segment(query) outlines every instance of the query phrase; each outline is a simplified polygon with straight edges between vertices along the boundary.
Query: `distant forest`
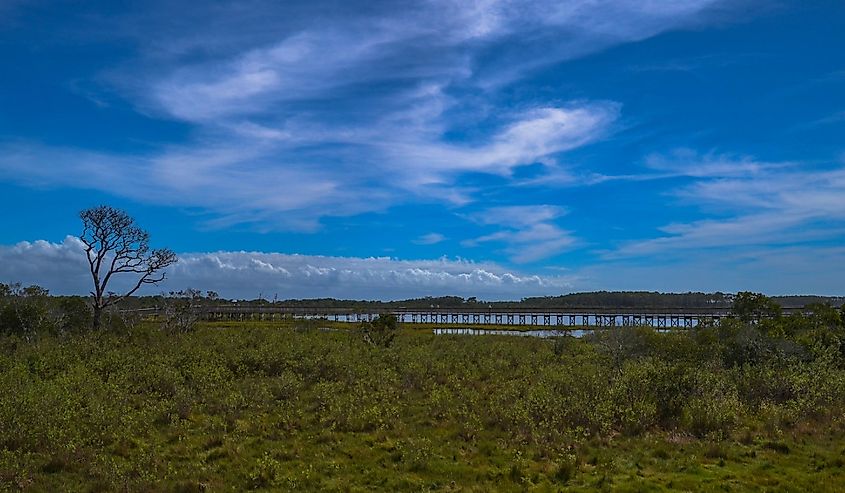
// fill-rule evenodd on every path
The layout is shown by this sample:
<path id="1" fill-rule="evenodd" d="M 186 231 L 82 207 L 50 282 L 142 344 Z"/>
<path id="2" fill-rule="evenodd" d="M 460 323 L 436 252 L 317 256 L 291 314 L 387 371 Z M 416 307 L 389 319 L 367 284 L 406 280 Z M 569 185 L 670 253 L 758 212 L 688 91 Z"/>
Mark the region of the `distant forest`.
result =
<path id="1" fill-rule="evenodd" d="M 329 298 L 274 300 L 261 299 L 247 300 L 229 300 L 221 298 L 212 292 L 206 292 L 195 298 L 196 302 L 212 304 L 270 305 L 289 307 L 312 307 L 329 308 L 338 307 L 377 310 L 386 310 L 398 308 L 454 308 L 458 307 L 486 309 L 493 308 L 584 308 L 588 307 L 637 308 L 661 308 L 730 307 L 733 301 L 734 294 L 720 292 L 712 293 L 693 292 L 683 293 L 667 293 L 636 291 L 596 291 L 598 292 L 575 293 L 558 296 L 534 297 L 525 298 L 520 301 L 489 301 L 479 300 L 475 297 L 463 298 L 455 296 L 427 297 L 395 301 L 349 300 Z M 835 297 L 801 295 L 797 296 L 777 296 L 770 298 L 784 308 L 798 308 L 815 303 L 829 304 L 833 306 L 839 306 L 845 303 L 845 297 Z M 158 306 L 164 302 L 164 296 L 145 296 L 131 298 L 124 301 L 123 307 L 128 309 Z"/>

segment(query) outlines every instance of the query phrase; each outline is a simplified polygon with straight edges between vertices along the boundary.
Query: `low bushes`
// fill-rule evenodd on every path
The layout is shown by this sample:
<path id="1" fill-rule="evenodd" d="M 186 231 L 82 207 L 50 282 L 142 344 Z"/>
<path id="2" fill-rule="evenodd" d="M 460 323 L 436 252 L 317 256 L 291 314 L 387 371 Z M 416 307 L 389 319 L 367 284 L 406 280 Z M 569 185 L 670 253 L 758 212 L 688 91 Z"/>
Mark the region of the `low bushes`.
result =
<path id="1" fill-rule="evenodd" d="M 364 342 L 359 331 L 301 331 L 273 328 L 199 328 L 192 332 L 162 332 L 155 324 L 125 333 L 69 333 L 39 336 L 28 343 L 13 335 L 0 338 L 0 480 L 7 485 L 34 484 L 50 490 L 52 478 L 108 489 L 151 490 L 162 477 L 173 485 L 230 482 L 241 488 L 330 488 L 332 470 L 349 461 L 356 464 L 379 446 L 396 470 L 410 475 L 436 474 L 438 461 L 456 462 L 462 453 L 511 454 L 527 449 L 547 464 L 549 481 L 568 482 L 579 472 L 578 448 L 589 441 L 663 433 L 724 441 L 740 433 L 769 433 L 774 444 L 784 429 L 820 422 L 841 422 L 845 401 L 845 365 L 837 337 L 818 337 L 801 330 L 789 337 L 739 323 L 689 332 L 662 334 L 643 328 L 621 328 L 583 340 L 569 338 L 563 344 L 540 339 L 425 335 L 388 328 L 391 341 L 382 345 L 375 336 Z M 489 476 L 507 479 L 512 465 L 518 481 L 524 481 L 526 467 L 510 460 Z M 385 464 L 369 464 L 357 471 L 365 481 Z M 811 326 L 808 330 L 837 334 L 838 328 Z M 319 474 L 304 466 L 311 457 Z"/>

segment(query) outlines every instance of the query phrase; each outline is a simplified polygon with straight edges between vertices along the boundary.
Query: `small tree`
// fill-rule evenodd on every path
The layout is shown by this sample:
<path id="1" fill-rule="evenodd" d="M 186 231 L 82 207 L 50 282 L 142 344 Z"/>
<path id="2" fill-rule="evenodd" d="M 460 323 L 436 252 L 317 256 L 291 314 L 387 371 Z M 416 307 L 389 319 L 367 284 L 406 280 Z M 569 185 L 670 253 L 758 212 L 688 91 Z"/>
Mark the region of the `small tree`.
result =
<path id="1" fill-rule="evenodd" d="M 0 334 L 6 333 L 19 335 L 31 340 L 41 332 L 50 331 L 54 328 L 55 319 L 51 315 L 47 298 L 49 294 L 47 290 L 37 285 L 22 287 L 18 282 L 8 286 L 4 285 L 0 287 L 3 291 L 2 296 L 6 301 L 0 305 Z"/>
<path id="2" fill-rule="evenodd" d="M 843 326 L 843 320 L 840 311 L 828 304 L 822 303 L 814 303 L 805 306 L 804 308 L 812 313 L 810 319 L 815 329 L 822 329 L 835 330 Z"/>
<path id="3" fill-rule="evenodd" d="M 90 306 L 83 297 L 75 296 L 60 298 L 57 303 L 61 313 L 58 325 L 58 327 L 62 333 L 68 333 L 81 331 L 90 328 L 92 324 L 92 315 Z"/>
<path id="4" fill-rule="evenodd" d="M 782 312 L 781 306 L 763 294 L 748 292 L 738 292 L 734 299 L 731 313 L 745 323 L 751 323 L 766 318 L 779 318 Z"/>
<path id="5" fill-rule="evenodd" d="M 183 291 L 171 292 L 164 300 L 164 311 L 162 321 L 162 328 L 167 331 L 173 333 L 185 333 L 193 331 L 196 324 L 201 318 L 202 314 L 202 309 L 201 304 L 203 300 L 200 290 L 188 288 Z"/>
<path id="6" fill-rule="evenodd" d="M 79 212 L 84 226 L 80 239 L 84 244 L 94 288 L 91 293 L 93 314 L 92 325 L 95 330 L 100 328 L 103 310 L 134 294 L 144 284 L 155 284 L 165 279 L 164 269 L 177 261 L 176 255 L 169 249 L 149 249 L 149 233 L 136 226 L 134 219 L 123 211 L 109 206 L 99 206 Z M 123 295 L 106 290 L 114 274 L 135 274 L 138 278 Z"/>
<path id="7" fill-rule="evenodd" d="M 361 329 L 363 333 L 364 341 L 373 346 L 387 348 L 391 345 L 395 337 L 398 326 L 398 322 L 396 316 L 389 314 L 382 314 L 370 322 L 366 321 L 361 323 Z"/>

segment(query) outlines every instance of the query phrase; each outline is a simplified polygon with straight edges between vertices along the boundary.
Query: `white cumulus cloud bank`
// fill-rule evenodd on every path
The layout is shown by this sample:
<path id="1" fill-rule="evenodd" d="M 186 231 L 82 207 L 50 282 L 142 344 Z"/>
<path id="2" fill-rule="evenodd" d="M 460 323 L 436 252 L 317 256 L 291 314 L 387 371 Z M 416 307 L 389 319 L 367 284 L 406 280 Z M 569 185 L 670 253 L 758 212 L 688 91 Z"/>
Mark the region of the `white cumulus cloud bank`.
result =
<path id="1" fill-rule="evenodd" d="M 570 291 L 572 278 L 518 273 L 492 263 L 480 263 L 457 259 L 403 260 L 384 257 L 367 258 L 315 256 L 275 253 L 222 251 L 218 252 L 180 254 L 178 262 L 167 270 L 167 280 L 159 285 L 146 288 L 145 295 L 191 287 L 203 290 L 213 290 L 228 298 L 290 298 L 330 297 L 352 299 L 397 299 L 441 295 L 474 296 L 484 299 L 518 299 L 525 296 L 558 294 Z M 0 282 L 17 282 L 42 285 L 57 294 L 86 294 L 90 289 L 90 277 L 81 244 L 77 238 L 68 235 L 61 244 L 46 241 L 22 242 L 9 246 L 0 246 Z M 117 291 L 126 287 L 130 279 L 115 277 L 113 289 Z"/>

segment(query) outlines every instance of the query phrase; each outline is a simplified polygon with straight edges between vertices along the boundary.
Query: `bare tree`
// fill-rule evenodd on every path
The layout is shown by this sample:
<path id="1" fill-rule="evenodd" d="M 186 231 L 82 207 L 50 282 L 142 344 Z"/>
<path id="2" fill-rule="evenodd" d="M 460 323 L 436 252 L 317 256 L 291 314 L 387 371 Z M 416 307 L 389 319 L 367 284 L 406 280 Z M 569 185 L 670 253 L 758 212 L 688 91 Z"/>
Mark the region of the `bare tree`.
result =
<path id="1" fill-rule="evenodd" d="M 102 313 L 105 309 L 132 295 L 144 284 L 154 284 L 164 280 L 165 276 L 163 269 L 177 261 L 175 253 L 168 249 L 149 249 L 149 233 L 136 226 L 134 219 L 122 210 L 103 205 L 81 211 L 79 215 L 85 226 L 79 239 L 84 243 L 94 286 L 92 293 L 93 325 L 95 330 L 100 329 Z M 107 291 L 107 287 L 114 274 L 134 274 L 138 276 L 131 288 L 123 294 Z"/>
<path id="2" fill-rule="evenodd" d="M 164 310 L 162 324 L 162 328 L 171 333 L 186 333 L 192 331 L 197 323 L 201 320 L 205 310 L 203 303 L 203 297 L 201 291 L 192 288 L 188 288 L 177 292 L 171 291 L 168 296 L 164 298 Z"/>

